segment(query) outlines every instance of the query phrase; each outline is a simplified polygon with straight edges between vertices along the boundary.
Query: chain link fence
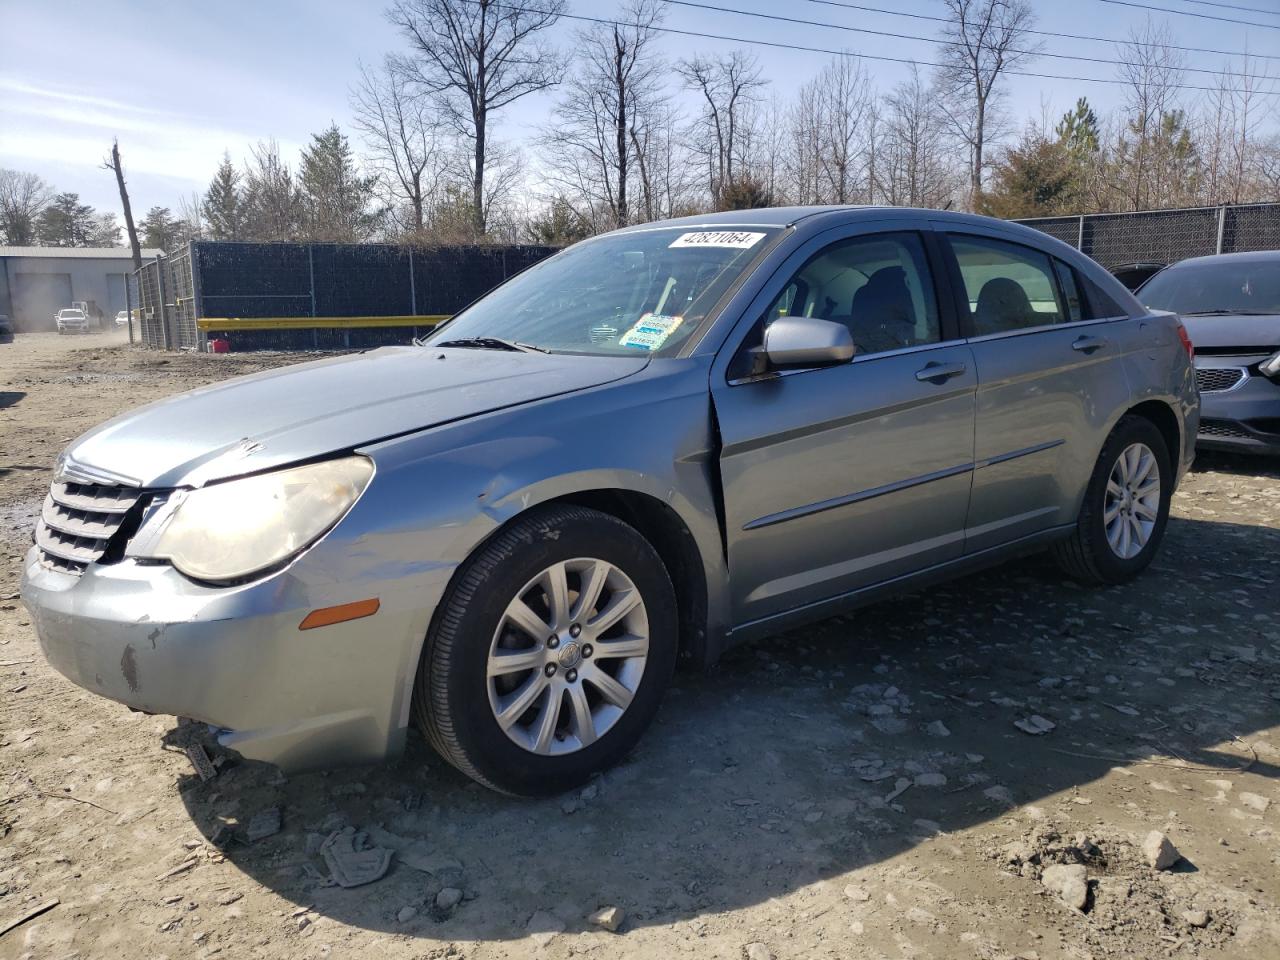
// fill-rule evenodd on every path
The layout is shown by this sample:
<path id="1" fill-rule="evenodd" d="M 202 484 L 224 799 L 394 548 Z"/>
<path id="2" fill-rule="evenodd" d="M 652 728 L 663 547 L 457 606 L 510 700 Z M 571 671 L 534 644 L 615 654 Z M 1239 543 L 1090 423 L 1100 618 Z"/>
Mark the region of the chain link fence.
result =
<path id="1" fill-rule="evenodd" d="M 1025 219 L 1016 221 L 1037 229 L 1075 247 L 1111 270 L 1139 262 L 1169 264 L 1189 257 L 1245 251 L 1280 249 L 1280 203 L 1255 204 L 1145 211 L 1132 213 L 1107 213 L 1076 216 Z"/>

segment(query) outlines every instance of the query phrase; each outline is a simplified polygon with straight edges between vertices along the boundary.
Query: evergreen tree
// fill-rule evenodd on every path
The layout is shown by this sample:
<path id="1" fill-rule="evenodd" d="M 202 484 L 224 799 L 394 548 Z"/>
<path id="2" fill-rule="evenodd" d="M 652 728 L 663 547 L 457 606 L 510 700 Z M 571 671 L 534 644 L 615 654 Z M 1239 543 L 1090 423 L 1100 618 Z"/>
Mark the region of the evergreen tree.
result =
<path id="1" fill-rule="evenodd" d="M 560 246 L 569 245 L 592 235 L 591 223 L 575 210 L 565 197 L 555 197 L 544 212 L 531 219 L 526 228 L 526 234 L 530 242 L 543 245 Z"/>
<path id="2" fill-rule="evenodd" d="M 167 252 L 178 246 L 182 241 L 182 224 L 174 219 L 169 208 L 156 206 L 151 208 L 139 226 L 143 246 L 162 250 Z"/>
<path id="3" fill-rule="evenodd" d="M 92 206 L 80 203 L 79 194 L 67 192 L 59 194 L 43 209 L 36 219 L 35 232 L 37 243 L 44 246 L 69 247 L 82 247 L 91 246 L 98 235 L 101 224 Z"/>
<path id="4" fill-rule="evenodd" d="M 209 238 L 216 240 L 243 240 L 245 214 L 244 203 L 240 188 L 241 176 L 232 164 L 229 154 L 224 153 L 224 157 L 208 187 L 201 205 L 203 217 L 208 226 Z"/>
<path id="5" fill-rule="evenodd" d="M 341 242 L 359 242 L 369 239 L 377 228 L 378 216 L 370 211 L 376 185 L 374 178 L 361 177 L 347 138 L 335 124 L 320 134 L 313 135 L 311 145 L 303 151 L 299 173 L 299 181 L 303 197 L 306 234 L 313 240 Z"/>
<path id="6" fill-rule="evenodd" d="M 1087 155 L 1096 153 L 1100 147 L 1100 138 L 1097 118 L 1086 98 L 1080 97 L 1077 102 L 1074 109 L 1065 113 L 1055 129 L 1058 140 L 1074 154 Z"/>
<path id="7" fill-rule="evenodd" d="M 1078 179 L 1071 152 L 1062 140 L 1053 140 L 1030 132 L 1016 145 L 1008 149 L 995 167 L 989 188 L 982 198 L 981 213 L 1008 219 L 1051 215 L 1072 212 L 1078 198 Z"/>

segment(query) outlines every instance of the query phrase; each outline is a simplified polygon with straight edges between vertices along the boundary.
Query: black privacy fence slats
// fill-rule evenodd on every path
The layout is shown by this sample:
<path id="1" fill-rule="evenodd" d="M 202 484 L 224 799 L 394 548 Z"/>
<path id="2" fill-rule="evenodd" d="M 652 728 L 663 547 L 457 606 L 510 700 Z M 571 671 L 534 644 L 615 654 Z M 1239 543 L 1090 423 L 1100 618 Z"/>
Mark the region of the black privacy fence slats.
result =
<path id="1" fill-rule="evenodd" d="M 1168 264 L 1191 257 L 1225 253 L 1280 249 L 1280 203 L 1255 204 L 1027 219 L 1017 221 L 1035 228 L 1077 248 L 1109 269 L 1142 262 Z"/>
<path id="2" fill-rule="evenodd" d="M 196 241 L 146 264 L 135 276 L 141 342 L 152 349 L 203 350 L 209 339 L 227 340 L 232 349 L 339 350 L 409 342 L 514 274 L 556 252 L 558 248 L 534 245 L 413 247 L 388 244 L 253 243 Z M 1079 249 L 1109 269 L 1140 262 L 1171 263 L 1191 256 L 1280 248 L 1280 203 L 1255 204 L 1027 219 L 1020 221 Z"/>
<path id="3" fill-rule="evenodd" d="M 137 276 L 142 343 L 155 349 L 202 349 L 207 339 L 228 339 L 233 349 L 354 349 L 409 341 L 429 331 L 436 320 L 453 314 L 514 274 L 558 251 L 556 247 L 527 245 L 434 247 L 413 247 L 385 244 L 311 244 L 195 241 L 145 265 Z M 304 322 L 311 317 L 318 318 L 314 327 Z"/>

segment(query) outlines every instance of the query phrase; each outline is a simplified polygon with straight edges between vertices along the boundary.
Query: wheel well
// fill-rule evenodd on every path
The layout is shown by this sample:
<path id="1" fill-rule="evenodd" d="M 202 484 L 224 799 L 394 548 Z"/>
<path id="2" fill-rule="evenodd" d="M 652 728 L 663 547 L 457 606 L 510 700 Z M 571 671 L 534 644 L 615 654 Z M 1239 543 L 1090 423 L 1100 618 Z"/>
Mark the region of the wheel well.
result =
<path id="1" fill-rule="evenodd" d="M 1156 400 L 1150 400 L 1139 404 L 1127 411 L 1128 415 L 1136 415 L 1148 420 L 1160 431 L 1166 443 L 1171 460 L 1171 464 L 1176 474 L 1181 454 L 1181 439 L 1178 421 L 1173 411 L 1166 403 Z"/>
<path id="2" fill-rule="evenodd" d="M 558 504 L 574 504 L 612 515 L 634 527 L 654 548 L 668 570 L 676 595 L 680 628 L 679 656 L 704 665 L 707 659 L 707 629 L 708 603 L 706 578 L 701 554 L 692 535 L 683 521 L 673 509 L 659 499 L 635 491 L 600 489 L 573 493 L 547 502 Z"/>

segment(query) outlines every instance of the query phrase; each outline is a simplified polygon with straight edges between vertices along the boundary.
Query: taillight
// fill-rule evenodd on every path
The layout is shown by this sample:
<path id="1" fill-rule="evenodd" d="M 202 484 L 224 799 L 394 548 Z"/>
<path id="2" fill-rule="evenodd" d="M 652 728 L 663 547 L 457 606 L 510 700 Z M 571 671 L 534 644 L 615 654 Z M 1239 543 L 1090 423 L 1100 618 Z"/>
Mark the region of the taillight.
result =
<path id="1" fill-rule="evenodd" d="M 1180 321 L 1177 325 L 1177 332 L 1182 345 L 1188 354 L 1189 359 L 1194 359 L 1194 346 L 1184 325 Z"/>

